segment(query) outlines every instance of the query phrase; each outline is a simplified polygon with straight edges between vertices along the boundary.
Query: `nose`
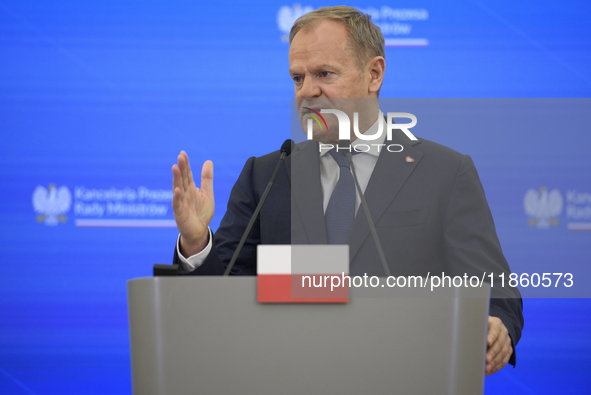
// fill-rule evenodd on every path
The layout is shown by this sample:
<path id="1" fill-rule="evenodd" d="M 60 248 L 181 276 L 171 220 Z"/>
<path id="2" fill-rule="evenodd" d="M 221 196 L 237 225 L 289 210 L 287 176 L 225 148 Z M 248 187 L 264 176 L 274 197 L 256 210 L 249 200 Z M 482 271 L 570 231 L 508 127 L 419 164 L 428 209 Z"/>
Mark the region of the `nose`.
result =
<path id="1" fill-rule="evenodd" d="M 306 76 L 303 81 L 302 86 L 296 93 L 296 97 L 305 98 L 312 98 L 319 97 L 322 92 L 319 85 L 314 79 L 314 78 L 310 76 Z"/>

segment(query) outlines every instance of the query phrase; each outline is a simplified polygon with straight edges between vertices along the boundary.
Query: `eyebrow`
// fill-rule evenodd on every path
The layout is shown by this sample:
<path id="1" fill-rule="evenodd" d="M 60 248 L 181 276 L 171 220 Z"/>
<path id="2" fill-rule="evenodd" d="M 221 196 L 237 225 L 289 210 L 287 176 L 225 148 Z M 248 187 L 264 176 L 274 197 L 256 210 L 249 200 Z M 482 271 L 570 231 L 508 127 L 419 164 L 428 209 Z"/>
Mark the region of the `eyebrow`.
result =
<path id="1" fill-rule="evenodd" d="M 330 69 L 334 70 L 337 69 L 336 67 L 332 65 L 327 63 L 324 63 L 314 67 L 313 71 L 315 72 L 321 70 Z M 290 75 L 297 74 L 290 68 L 288 71 Z"/>

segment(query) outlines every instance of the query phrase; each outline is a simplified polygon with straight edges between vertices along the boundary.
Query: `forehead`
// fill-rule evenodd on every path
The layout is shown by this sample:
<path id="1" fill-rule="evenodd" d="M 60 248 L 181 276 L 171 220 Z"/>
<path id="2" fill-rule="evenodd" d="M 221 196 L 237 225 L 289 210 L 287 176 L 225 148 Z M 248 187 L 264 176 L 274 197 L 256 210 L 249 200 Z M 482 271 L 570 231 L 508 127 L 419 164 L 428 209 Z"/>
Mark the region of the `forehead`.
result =
<path id="1" fill-rule="evenodd" d="M 354 63 L 355 59 L 351 47 L 349 34 L 347 29 L 342 23 L 331 20 L 324 20 L 311 27 L 301 29 L 295 36 L 290 46 L 289 55 L 290 69 L 311 68 L 319 67 L 323 65 L 330 65 L 346 67 Z"/>

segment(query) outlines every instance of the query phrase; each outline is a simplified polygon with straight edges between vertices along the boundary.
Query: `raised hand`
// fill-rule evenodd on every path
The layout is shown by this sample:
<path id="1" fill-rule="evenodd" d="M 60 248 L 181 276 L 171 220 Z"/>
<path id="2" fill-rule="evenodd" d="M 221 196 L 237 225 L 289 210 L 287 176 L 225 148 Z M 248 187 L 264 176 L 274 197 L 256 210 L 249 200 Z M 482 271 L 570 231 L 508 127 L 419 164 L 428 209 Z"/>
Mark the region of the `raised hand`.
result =
<path id="1" fill-rule="evenodd" d="M 181 238 L 180 248 L 183 256 L 188 257 L 197 253 L 205 248 L 209 240 L 209 233 L 208 226 L 214 214 L 213 171 L 213 165 L 212 161 L 206 161 L 203 166 L 201 176 L 201 189 L 197 188 L 194 182 L 187 153 L 182 150 L 177 159 L 179 163 L 172 166 L 173 178 L 173 194 L 172 205 L 175 219 Z"/>

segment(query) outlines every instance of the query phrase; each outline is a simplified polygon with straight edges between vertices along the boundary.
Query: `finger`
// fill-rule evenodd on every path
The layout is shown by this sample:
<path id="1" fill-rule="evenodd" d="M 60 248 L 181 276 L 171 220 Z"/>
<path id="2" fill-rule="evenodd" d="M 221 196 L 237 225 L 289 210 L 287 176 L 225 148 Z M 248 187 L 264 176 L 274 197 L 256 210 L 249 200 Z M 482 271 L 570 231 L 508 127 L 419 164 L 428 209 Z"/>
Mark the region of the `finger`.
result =
<path id="1" fill-rule="evenodd" d="M 209 160 L 204 163 L 202 170 L 201 181 L 201 189 L 205 194 L 211 198 L 213 198 L 213 163 Z"/>
<path id="2" fill-rule="evenodd" d="M 175 215 L 181 215 L 182 213 L 182 193 L 180 188 L 176 186 L 173 190 L 173 194 L 172 203 L 173 211 Z"/>
<path id="3" fill-rule="evenodd" d="M 497 365 L 487 365 L 486 372 L 486 376 L 492 375 L 493 374 L 499 371 L 503 366 Z"/>
<path id="4" fill-rule="evenodd" d="M 501 352 L 502 356 L 503 356 L 499 363 L 501 366 L 501 368 L 505 366 L 508 363 L 513 351 L 510 340 L 509 340 Z"/>
<path id="5" fill-rule="evenodd" d="M 486 375 L 489 375 L 494 373 L 499 370 L 498 368 L 498 364 L 495 362 L 491 361 L 486 363 Z"/>
<path id="6" fill-rule="evenodd" d="M 486 374 L 489 375 L 493 374 L 505 367 L 509 359 L 510 355 L 509 353 L 509 356 L 505 359 L 497 363 L 488 365 L 487 366 L 486 370 Z"/>
<path id="7" fill-rule="evenodd" d="M 188 155 L 185 151 L 181 151 L 181 155 L 183 156 L 184 160 L 183 162 L 185 167 L 185 178 L 186 186 L 188 187 L 192 187 L 193 185 L 193 180 L 192 173 L 189 161 Z"/>
<path id="8" fill-rule="evenodd" d="M 506 343 L 498 339 L 493 345 L 487 353 L 487 363 L 492 364 L 490 365 L 495 365 L 501 362 L 505 356 L 504 351 L 506 352 Z"/>
<path id="9" fill-rule="evenodd" d="M 182 185 L 182 180 L 181 171 L 178 165 L 176 164 L 172 166 L 173 180 L 173 193 L 176 188 L 177 188 L 181 189 Z"/>
<path id="10" fill-rule="evenodd" d="M 501 369 L 507 364 L 513 352 L 513 349 L 511 344 L 511 340 L 507 333 L 501 333 L 501 337 L 502 339 L 495 343 L 503 344 L 502 348 L 489 362 L 488 356 L 489 354 L 487 352 L 487 356 L 486 373 L 487 375 L 492 374 Z"/>
<path id="11" fill-rule="evenodd" d="M 506 338 L 497 342 L 497 344 L 501 344 L 500 349 L 490 362 L 491 366 L 501 365 L 501 368 L 506 364 L 511 354 L 512 349 L 510 339 L 507 335 Z"/>
<path id="12" fill-rule="evenodd" d="M 184 158 L 181 151 L 177 158 L 177 165 L 179 169 L 180 173 L 180 177 L 179 181 L 180 181 L 179 187 L 183 190 L 185 189 L 184 175 L 185 171 Z"/>
<path id="13" fill-rule="evenodd" d="M 500 319 L 499 319 L 495 317 L 489 317 L 489 325 L 487 339 L 487 344 L 490 348 L 498 336 L 501 328 L 501 324 Z"/>
<path id="14" fill-rule="evenodd" d="M 189 182 L 189 178 L 190 168 L 188 161 L 188 157 L 185 151 L 181 151 L 180 155 L 179 153 L 178 163 L 181 170 L 182 180 L 183 190 L 187 190 L 190 184 Z"/>
<path id="15" fill-rule="evenodd" d="M 182 152 L 184 155 L 186 161 L 187 171 L 187 184 L 189 187 L 193 187 L 194 186 L 194 182 L 190 165 L 188 155 L 187 156 L 186 152 L 182 151 Z"/>
<path id="16" fill-rule="evenodd" d="M 503 337 L 502 339 L 502 335 L 498 336 L 490 346 L 487 352 L 487 363 L 491 363 L 497 359 L 498 359 L 499 355 L 499 354 L 504 346 Z"/>

